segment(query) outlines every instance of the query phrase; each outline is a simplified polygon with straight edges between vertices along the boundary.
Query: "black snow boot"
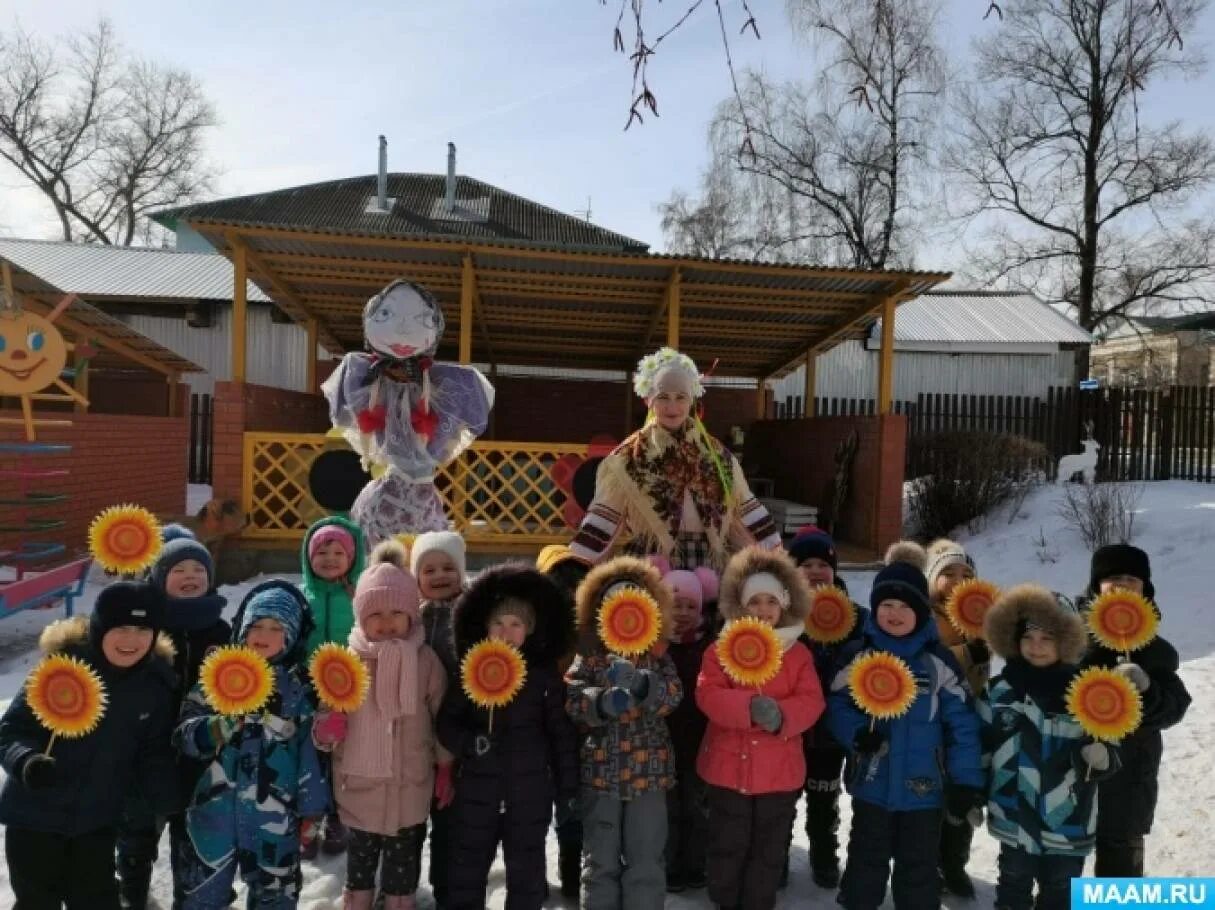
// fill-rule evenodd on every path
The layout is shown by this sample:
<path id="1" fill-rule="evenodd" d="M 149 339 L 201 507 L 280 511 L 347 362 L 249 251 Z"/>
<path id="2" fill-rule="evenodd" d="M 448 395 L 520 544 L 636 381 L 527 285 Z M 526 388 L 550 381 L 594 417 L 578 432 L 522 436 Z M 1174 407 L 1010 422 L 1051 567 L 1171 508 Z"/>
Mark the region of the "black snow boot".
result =
<path id="1" fill-rule="evenodd" d="M 820 887 L 833 890 L 839 886 L 840 876 L 838 861 L 839 796 L 838 790 L 830 792 L 807 791 L 806 830 L 809 841 L 809 854 L 813 881 Z"/>
<path id="2" fill-rule="evenodd" d="M 960 898 L 971 899 L 975 897 L 975 888 L 964 868 L 969 859 L 974 830 L 968 823 L 954 824 L 947 817 L 941 826 L 940 857 L 940 872 L 943 889 Z"/>

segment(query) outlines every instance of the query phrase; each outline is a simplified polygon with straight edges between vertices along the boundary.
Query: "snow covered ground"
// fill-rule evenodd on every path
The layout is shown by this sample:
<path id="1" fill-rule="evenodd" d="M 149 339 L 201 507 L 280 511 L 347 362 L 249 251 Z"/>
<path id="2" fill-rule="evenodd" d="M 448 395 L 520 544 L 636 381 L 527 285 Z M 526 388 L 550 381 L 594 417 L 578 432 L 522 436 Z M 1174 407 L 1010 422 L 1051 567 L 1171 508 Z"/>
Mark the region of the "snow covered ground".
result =
<path id="1" fill-rule="evenodd" d="M 1167 733 L 1160 802 L 1155 828 L 1148 842 L 1148 870 L 1155 875 L 1208 876 L 1215 867 L 1215 840 L 1208 837 L 1215 821 L 1215 717 L 1215 605 L 1210 564 L 1215 555 L 1215 485 L 1169 482 L 1148 484 L 1139 506 L 1135 543 L 1150 552 L 1163 622 L 1162 634 L 1177 646 L 1183 659 L 1182 676 L 1195 700 L 1185 722 Z M 1001 585 L 1033 580 L 1074 596 L 1087 583 L 1088 557 L 1081 542 L 1057 514 L 1060 495 L 1056 487 L 1035 491 L 1014 517 L 995 515 L 980 533 L 963 537 L 983 576 Z M 36 640 L 43 626 L 62 614 L 61 610 L 25 613 L 0 623 L 0 709 L 6 706 L 37 659 Z M 316 910 L 339 907 L 345 859 L 324 859 L 305 866 L 301 909 Z M 777 906 L 795 908 L 828 905 L 832 896 L 810 883 L 802 821 L 799 817 L 793 853 L 791 882 Z M 980 892 L 977 905 L 945 898 L 950 908 L 991 906 L 994 894 L 996 843 L 983 832 L 978 832 L 970 869 Z M 160 908 L 169 908 L 170 881 L 165 840 L 153 887 Z M 502 908 L 505 903 L 505 874 L 499 862 L 491 874 L 487 907 Z M 666 900 L 672 910 L 711 906 L 704 892 L 692 892 Z M 866 600 L 873 574 L 856 572 L 847 577 L 854 598 Z M 13 906 L 5 868 L 0 871 L 0 910 Z M 233 609 L 253 582 L 223 590 Z M 78 608 L 87 613 L 100 585 L 91 583 Z M 550 839 L 550 882 L 557 882 L 555 839 Z M 419 894 L 419 907 L 430 908 L 433 904 L 424 884 Z M 574 906 L 554 894 L 546 907 Z M 191 504 L 210 495 L 191 489 Z M 848 828 L 848 802 L 845 798 L 843 830 Z"/>

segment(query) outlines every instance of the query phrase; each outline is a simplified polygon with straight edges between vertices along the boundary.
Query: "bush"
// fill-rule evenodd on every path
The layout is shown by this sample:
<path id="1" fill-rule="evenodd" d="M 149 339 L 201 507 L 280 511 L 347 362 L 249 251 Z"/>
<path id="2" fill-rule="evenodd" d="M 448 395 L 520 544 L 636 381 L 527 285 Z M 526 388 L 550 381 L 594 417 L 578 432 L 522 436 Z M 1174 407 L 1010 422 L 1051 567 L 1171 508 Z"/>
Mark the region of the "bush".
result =
<path id="1" fill-rule="evenodd" d="M 908 504 L 913 524 L 924 539 L 946 536 L 961 525 L 974 532 L 992 510 L 1008 501 L 1022 502 L 1032 487 L 1045 482 L 1050 456 L 1043 445 L 1017 435 L 976 431 L 946 431 L 925 436 L 911 441 L 911 462 L 917 477 L 910 490 Z"/>
<path id="2" fill-rule="evenodd" d="M 1143 492 L 1143 485 L 1134 483 L 1101 483 L 1097 484 L 1067 484 L 1064 488 L 1064 498 L 1057 508 L 1065 523 L 1079 534 L 1090 551 L 1110 543 L 1130 543 L 1134 534 L 1135 511 Z"/>

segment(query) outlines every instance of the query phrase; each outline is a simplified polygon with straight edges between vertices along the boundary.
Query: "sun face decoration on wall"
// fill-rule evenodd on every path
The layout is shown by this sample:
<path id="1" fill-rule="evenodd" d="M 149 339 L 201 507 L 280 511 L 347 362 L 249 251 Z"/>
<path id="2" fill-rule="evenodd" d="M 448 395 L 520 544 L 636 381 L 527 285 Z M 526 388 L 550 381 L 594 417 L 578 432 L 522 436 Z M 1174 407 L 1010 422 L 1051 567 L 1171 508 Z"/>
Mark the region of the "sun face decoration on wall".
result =
<path id="1" fill-rule="evenodd" d="M 5 295 L 0 293 L 0 397 L 15 397 L 21 401 L 22 418 L 4 418 L 3 422 L 24 423 L 28 440 L 36 439 L 33 412 L 34 397 L 53 387 L 67 398 L 87 406 L 88 400 L 60 378 L 74 345 L 67 342 L 53 323 L 75 298 L 66 296 L 46 317 L 21 308 Z"/>

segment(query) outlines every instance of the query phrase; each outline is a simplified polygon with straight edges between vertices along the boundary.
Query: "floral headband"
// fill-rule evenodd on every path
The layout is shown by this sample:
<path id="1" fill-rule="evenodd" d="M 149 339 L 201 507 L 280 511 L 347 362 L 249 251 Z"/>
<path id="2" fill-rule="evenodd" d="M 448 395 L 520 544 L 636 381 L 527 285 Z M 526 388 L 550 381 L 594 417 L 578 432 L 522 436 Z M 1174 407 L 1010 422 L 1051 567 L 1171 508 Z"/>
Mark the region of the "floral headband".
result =
<path id="1" fill-rule="evenodd" d="M 665 347 L 641 359 L 634 376 L 634 389 L 637 395 L 647 400 L 655 396 L 659 391 L 657 381 L 660 374 L 672 370 L 684 373 L 689 379 L 693 398 L 698 399 L 704 395 L 704 389 L 699 371 L 691 358 L 669 347 Z"/>

